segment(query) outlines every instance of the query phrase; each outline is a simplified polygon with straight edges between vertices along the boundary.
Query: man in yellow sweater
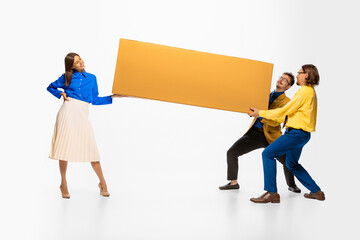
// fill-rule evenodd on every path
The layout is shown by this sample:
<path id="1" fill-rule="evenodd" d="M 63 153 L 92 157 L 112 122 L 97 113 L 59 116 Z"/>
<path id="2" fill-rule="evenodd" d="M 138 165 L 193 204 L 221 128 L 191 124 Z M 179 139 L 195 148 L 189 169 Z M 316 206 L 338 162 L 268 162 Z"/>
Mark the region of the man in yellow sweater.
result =
<path id="1" fill-rule="evenodd" d="M 314 65 L 308 64 L 302 66 L 297 76 L 297 85 L 301 86 L 294 96 L 291 101 L 287 103 L 284 107 L 271 110 L 260 110 L 253 108 L 249 108 L 253 111 L 248 116 L 257 117 L 261 117 L 279 122 L 285 121 L 286 130 L 284 134 L 267 147 L 262 154 L 263 159 L 264 181 L 264 189 L 266 192 L 258 198 L 251 198 L 250 200 L 256 203 L 266 203 L 270 202 L 275 203 L 280 203 L 280 196 L 277 192 L 276 179 L 276 162 L 275 158 L 280 156 L 286 153 L 286 158 L 285 163 L 288 168 L 306 188 L 311 191 L 303 197 L 320 200 L 325 200 L 325 195 L 306 170 L 298 163 L 302 149 L 306 143 L 310 140 L 311 132 L 315 132 L 317 108 L 317 99 L 314 87 L 319 84 L 319 74 L 317 69 Z"/>

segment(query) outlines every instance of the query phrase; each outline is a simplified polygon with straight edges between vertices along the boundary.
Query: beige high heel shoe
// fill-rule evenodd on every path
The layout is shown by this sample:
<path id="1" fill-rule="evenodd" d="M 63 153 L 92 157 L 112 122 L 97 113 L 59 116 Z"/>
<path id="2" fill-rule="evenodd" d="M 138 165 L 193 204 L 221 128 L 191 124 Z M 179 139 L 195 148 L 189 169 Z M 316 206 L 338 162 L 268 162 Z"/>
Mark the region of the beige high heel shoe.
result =
<path id="1" fill-rule="evenodd" d="M 104 197 L 109 197 L 110 195 L 110 193 L 108 192 L 103 191 L 101 184 L 99 182 L 99 185 L 98 185 L 100 189 L 100 195 Z"/>
<path id="2" fill-rule="evenodd" d="M 69 199 L 70 198 L 70 194 L 68 193 L 63 193 L 62 189 L 62 185 L 60 185 L 60 189 L 62 196 L 62 198 Z"/>

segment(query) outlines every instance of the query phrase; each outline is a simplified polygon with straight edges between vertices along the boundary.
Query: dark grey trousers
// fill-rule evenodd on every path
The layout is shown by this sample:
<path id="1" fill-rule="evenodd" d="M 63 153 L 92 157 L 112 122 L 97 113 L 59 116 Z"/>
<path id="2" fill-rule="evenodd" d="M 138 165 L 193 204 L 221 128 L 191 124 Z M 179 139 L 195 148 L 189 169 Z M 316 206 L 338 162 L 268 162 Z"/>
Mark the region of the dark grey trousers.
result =
<path id="1" fill-rule="evenodd" d="M 233 144 L 231 148 L 227 152 L 227 163 L 228 167 L 227 174 L 227 180 L 236 180 L 238 176 L 238 171 L 239 167 L 238 162 L 238 157 L 242 155 L 250 152 L 257 149 L 261 148 L 265 148 L 269 145 L 262 130 L 254 127 L 252 127 L 249 131 Z M 281 156 L 276 159 L 281 163 L 282 163 L 285 177 L 288 187 L 294 187 L 295 185 L 294 176 L 287 168 L 285 164 L 285 155 Z"/>

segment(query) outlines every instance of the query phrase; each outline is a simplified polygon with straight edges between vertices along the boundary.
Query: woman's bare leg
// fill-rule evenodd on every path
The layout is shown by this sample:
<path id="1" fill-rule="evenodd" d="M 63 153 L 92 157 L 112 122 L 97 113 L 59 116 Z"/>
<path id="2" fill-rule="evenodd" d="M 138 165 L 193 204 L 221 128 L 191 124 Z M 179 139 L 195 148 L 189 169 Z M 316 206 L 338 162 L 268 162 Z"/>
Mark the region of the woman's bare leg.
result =
<path id="1" fill-rule="evenodd" d="M 67 161 L 59 160 L 59 165 L 61 177 L 61 190 L 63 194 L 67 194 L 70 192 L 68 192 L 66 176 L 67 167 L 68 163 Z"/>
<path id="2" fill-rule="evenodd" d="M 106 182 L 103 175 L 101 167 L 100 162 L 91 162 L 91 164 L 100 181 L 100 186 L 101 184 L 102 190 L 103 192 L 107 192 L 107 187 Z"/>

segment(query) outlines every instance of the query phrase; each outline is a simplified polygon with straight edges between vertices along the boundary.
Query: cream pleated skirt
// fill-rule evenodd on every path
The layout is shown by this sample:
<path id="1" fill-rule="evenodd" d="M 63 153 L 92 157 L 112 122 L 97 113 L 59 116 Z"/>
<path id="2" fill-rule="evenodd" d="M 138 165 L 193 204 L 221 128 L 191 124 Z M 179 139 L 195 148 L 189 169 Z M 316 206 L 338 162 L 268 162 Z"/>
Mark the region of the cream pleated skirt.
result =
<path id="1" fill-rule="evenodd" d="M 101 160 L 95 140 L 91 123 L 88 118 L 89 112 L 89 103 L 72 98 L 68 101 L 65 100 L 57 115 L 49 158 L 56 160 L 60 160 L 76 162 L 93 162 Z"/>

